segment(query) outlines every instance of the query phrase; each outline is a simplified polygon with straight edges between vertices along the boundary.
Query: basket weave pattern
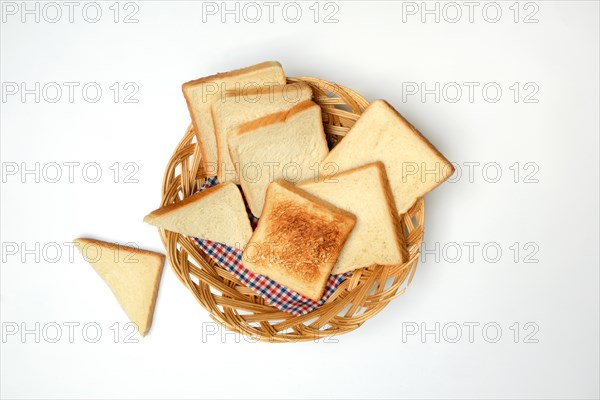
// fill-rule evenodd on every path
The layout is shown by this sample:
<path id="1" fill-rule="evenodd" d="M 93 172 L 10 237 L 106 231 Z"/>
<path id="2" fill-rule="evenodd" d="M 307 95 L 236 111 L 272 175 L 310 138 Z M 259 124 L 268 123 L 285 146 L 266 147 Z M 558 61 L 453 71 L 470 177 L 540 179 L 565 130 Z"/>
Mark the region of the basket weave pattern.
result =
<path id="1" fill-rule="evenodd" d="M 211 318 L 228 329 L 248 336 L 255 340 L 278 342 L 305 341 L 341 334 L 354 330 L 380 311 L 393 299 L 403 294 L 415 273 L 423 234 L 424 212 L 424 201 L 421 197 L 401 219 L 409 260 L 401 265 L 382 267 L 378 266 L 356 270 L 342 283 L 324 305 L 305 315 L 297 316 L 281 311 L 265 302 L 260 296 L 237 280 L 233 275 L 216 264 L 194 244 L 193 240 L 183 235 L 159 229 L 172 269 L 181 281 L 210 314 Z M 325 132 L 331 148 L 345 135 L 368 105 L 364 98 L 350 89 L 315 78 L 288 78 L 289 83 L 303 81 L 312 86 L 315 102 L 321 106 Z M 162 186 L 162 206 L 178 202 L 196 192 L 206 175 L 202 167 L 200 150 L 191 124 L 167 165 Z"/>

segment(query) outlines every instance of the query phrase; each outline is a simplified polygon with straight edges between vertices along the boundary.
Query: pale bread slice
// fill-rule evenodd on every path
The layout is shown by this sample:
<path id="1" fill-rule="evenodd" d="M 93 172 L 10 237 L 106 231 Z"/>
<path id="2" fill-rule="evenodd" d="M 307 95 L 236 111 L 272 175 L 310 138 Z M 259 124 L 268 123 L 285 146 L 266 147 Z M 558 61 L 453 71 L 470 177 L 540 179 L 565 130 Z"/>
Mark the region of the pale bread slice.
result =
<path id="1" fill-rule="evenodd" d="M 242 256 L 243 265 L 251 271 L 268 277 L 308 298 L 317 301 L 321 299 L 329 276 L 346 241 L 355 224 L 355 216 L 319 199 L 283 181 L 278 181 L 269 184 L 264 211 L 256 229 Z"/>
<path id="2" fill-rule="evenodd" d="M 402 264 L 406 259 L 406 250 L 396 209 L 391 191 L 388 184 L 384 166 L 380 161 L 340 173 L 329 178 L 324 178 L 318 181 L 310 180 L 300 183 L 296 186 L 317 197 L 351 213 L 356 216 L 356 224 L 342 251 L 332 272 L 338 274 L 362 268 L 378 265 L 386 266 Z"/>
<path id="3" fill-rule="evenodd" d="M 141 335 L 145 336 L 151 327 L 155 305 L 165 259 L 163 254 L 88 238 L 79 238 L 74 240 L 76 246 L 83 256 L 106 283 L 129 318 L 135 325 Z"/>
<path id="4" fill-rule="evenodd" d="M 369 105 L 344 138 L 334 147 L 321 164 L 321 172 L 325 175 L 333 171 L 343 171 L 376 161 L 383 162 L 399 214 L 404 213 L 414 204 L 416 200 L 432 190 L 454 173 L 454 167 L 429 141 L 384 100 L 376 100 Z"/>
<path id="5" fill-rule="evenodd" d="M 323 127 L 320 107 L 312 101 L 305 101 L 286 111 L 273 114 L 244 124 L 229 133 L 228 141 L 231 157 L 236 167 L 242 188 L 252 213 L 257 217 L 261 215 L 265 199 L 265 193 L 270 182 L 280 179 L 295 183 L 318 175 L 318 163 L 329 153 Z"/>
<path id="6" fill-rule="evenodd" d="M 223 243 L 234 248 L 243 249 L 252 234 L 252 230 L 246 209 L 239 188 L 234 184 L 230 182 L 217 185 L 194 194 L 177 203 L 168 205 L 152 212 L 144 218 L 144 222 L 174 232 L 202 239 L 206 239 L 216 242 Z"/>
<path id="7" fill-rule="evenodd" d="M 312 89 L 305 83 L 298 82 L 286 85 L 281 85 L 270 87 L 262 87 L 255 90 L 226 92 L 222 100 L 212 103 L 212 111 L 218 151 L 218 164 L 217 175 L 220 182 L 233 181 L 236 185 L 240 183 L 228 149 L 227 138 L 232 130 L 238 126 L 253 120 L 275 113 L 285 111 L 304 101 L 312 99 Z"/>
<path id="8" fill-rule="evenodd" d="M 182 88 L 188 107 L 202 155 L 202 161 L 204 169 L 208 175 L 216 175 L 218 158 L 216 140 L 211 113 L 211 103 L 220 100 L 222 90 L 238 90 L 266 85 L 281 85 L 287 82 L 281 65 L 277 62 L 264 62 L 259 64 L 245 68 L 202 78 L 184 83 Z"/>

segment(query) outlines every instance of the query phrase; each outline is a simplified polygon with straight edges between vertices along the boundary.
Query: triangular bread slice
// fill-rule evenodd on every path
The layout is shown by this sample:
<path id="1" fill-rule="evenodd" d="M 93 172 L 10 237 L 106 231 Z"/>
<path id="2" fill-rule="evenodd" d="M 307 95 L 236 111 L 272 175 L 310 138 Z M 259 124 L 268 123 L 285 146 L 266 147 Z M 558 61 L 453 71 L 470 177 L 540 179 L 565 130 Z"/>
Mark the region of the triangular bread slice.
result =
<path id="1" fill-rule="evenodd" d="M 243 199 L 237 186 L 230 182 L 211 187 L 186 198 L 180 202 L 168 205 L 152 212 L 144 218 L 144 222 L 167 230 L 185 235 L 222 243 L 234 248 L 243 249 L 253 233 Z"/>
<path id="2" fill-rule="evenodd" d="M 406 260 L 406 250 L 393 197 L 387 181 L 384 166 L 380 161 L 337 174 L 329 178 L 324 178 L 316 182 L 312 180 L 299 183 L 298 187 L 319 198 L 351 213 L 356 216 L 356 224 L 342 251 L 332 272 L 337 274 L 375 265 L 400 265 Z"/>
<path id="3" fill-rule="evenodd" d="M 128 317 L 136 326 L 141 335 L 145 336 L 151 327 L 155 305 L 165 259 L 164 254 L 87 238 L 80 238 L 73 240 L 76 246 L 83 256 L 105 282 L 111 290 Z"/>
<path id="4" fill-rule="evenodd" d="M 384 163 L 398 212 L 403 214 L 413 205 L 416 200 L 432 190 L 454 173 L 454 167 L 425 137 L 384 100 L 376 100 L 369 105 L 347 134 L 331 151 L 321 164 L 321 170 L 324 175 L 334 167 L 339 172 L 377 161 Z"/>
<path id="5" fill-rule="evenodd" d="M 182 90 L 185 97 L 201 151 L 203 166 L 208 175 L 216 175 L 218 158 L 216 140 L 211 113 L 211 103 L 220 100 L 222 92 L 228 90 L 238 90 L 266 85 L 271 86 L 285 84 L 286 80 L 282 67 L 278 62 L 264 62 L 259 64 L 245 68 L 210 76 L 187 82 L 182 85 Z"/>
<path id="6" fill-rule="evenodd" d="M 263 87 L 255 90 L 227 92 L 221 100 L 212 104 L 212 110 L 219 158 L 217 174 L 219 182 L 231 181 L 239 185 L 239 179 L 229 153 L 227 138 L 232 130 L 238 126 L 253 120 L 275 113 L 285 111 L 304 101 L 312 99 L 312 90 L 308 84 L 298 82 L 286 85 L 281 85 L 270 87 Z"/>
<path id="7" fill-rule="evenodd" d="M 270 182 L 280 179 L 295 183 L 318 175 L 318 163 L 329 153 L 323 127 L 320 107 L 312 101 L 305 101 L 286 111 L 269 115 L 242 125 L 230 133 L 228 140 L 231 157 L 236 167 L 242 188 L 252 213 L 259 218 L 261 214 L 265 199 L 265 193 Z"/>
<path id="8" fill-rule="evenodd" d="M 264 275 L 305 296 L 316 301 L 321 299 L 327 281 L 341 251 L 356 222 L 355 216 L 282 181 L 269 184 L 263 214 L 253 235 L 242 256 L 243 265 L 254 273 Z"/>

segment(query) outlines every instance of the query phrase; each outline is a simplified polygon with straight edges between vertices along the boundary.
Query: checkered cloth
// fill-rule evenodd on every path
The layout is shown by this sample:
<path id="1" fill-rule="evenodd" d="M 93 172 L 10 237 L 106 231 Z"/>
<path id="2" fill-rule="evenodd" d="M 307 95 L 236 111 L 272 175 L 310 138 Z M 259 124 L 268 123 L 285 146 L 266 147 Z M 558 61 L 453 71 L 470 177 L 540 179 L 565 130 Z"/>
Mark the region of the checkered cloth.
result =
<path id="1" fill-rule="evenodd" d="M 203 251 L 219 265 L 229 271 L 240 281 L 265 299 L 267 303 L 281 310 L 297 316 L 305 314 L 312 311 L 324 303 L 336 290 L 340 283 L 344 281 L 348 274 L 330 275 L 322 298 L 317 302 L 283 286 L 265 276 L 253 273 L 242 265 L 242 250 L 236 249 L 220 243 L 202 239 L 194 238 L 199 248 Z M 204 180 L 199 191 L 219 183 L 215 176 Z M 253 228 L 258 220 L 249 212 Z"/>

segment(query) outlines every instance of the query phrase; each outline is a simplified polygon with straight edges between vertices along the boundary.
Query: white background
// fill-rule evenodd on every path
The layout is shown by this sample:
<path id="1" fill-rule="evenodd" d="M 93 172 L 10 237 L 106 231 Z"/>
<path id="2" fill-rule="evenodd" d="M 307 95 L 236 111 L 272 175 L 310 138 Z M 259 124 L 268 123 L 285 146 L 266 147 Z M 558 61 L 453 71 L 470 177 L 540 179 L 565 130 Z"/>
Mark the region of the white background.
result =
<path id="1" fill-rule="evenodd" d="M 1 342 L 1 397 L 106 398 L 317 397 L 599 398 L 599 381 L 598 137 L 599 7 L 597 1 L 520 3 L 517 23 L 513 2 L 498 2 L 502 15 L 495 24 L 495 7 L 479 2 L 469 23 L 468 7 L 458 2 L 463 17 L 453 24 L 456 10 L 439 2 L 440 21 L 430 14 L 421 22 L 422 3 L 342 1 L 333 6 L 319 5 L 318 23 L 310 3 L 301 3 L 302 17 L 296 24 L 285 20 L 280 3 L 270 23 L 265 4 L 260 22 L 235 21 L 235 15 L 204 15 L 201 2 L 137 2 L 137 23 L 121 22 L 134 8 L 121 3 L 118 23 L 110 3 L 101 3 L 102 17 L 96 24 L 83 19 L 81 2 L 69 22 L 68 7 L 58 2 L 63 18 L 52 24 L 56 10 L 47 7 L 37 23 L 34 15 L 23 15 L 20 1 L 15 16 L 4 2 L 1 35 L 1 79 L 3 83 L 1 122 L 2 193 Z M 316 76 L 351 87 L 369 99 L 386 98 L 458 166 L 463 174 L 427 196 L 425 245 L 429 251 L 407 292 L 355 332 L 323 343 L 258 344 L 214 328 L 206 312 L 165 266 L 151 334 L 135 343 L 125 343 L 127 319 L 105 285 L 76 253 L 72 259 L 66 243 L 81 235 L 137 244 L 145 248 L 163 251 L 156 230 L 142 223 L 143 216 L 158 206 L 163 169 L 190 121 L 180 87 L 185 80 L 246 66 L 265 60 L 280 60 L 288 76 Z M 62 98 L 54 104 L 50 85 L 37 104 L 33 95 L 8 94 L 14 83 L 33 88 L 36 82 L 63 85 Z M 416 84 L 434 88 L 436 82 L 450 90 L 454 81 L 463 88 L 462 98 L 453 103 L 454 91 L 421 97 L 406 92 Z M 96 104 L 83 98 L 81 86 L 95 81 L 104 91 Z M 97 323 L 103 331 L 98 343 L 88 343 L 81 329 L 85 323 Z M 124 103 L 127 82 L 137 84 L 136 103 Z M 81 171 L 85 163 L 99 163 L 102 179 L 93 184 L 94 170 Z M 36 161 L 48 176 L 21 175 L 22 168 L 35 168 Z M 493 88 L 483 97 L 481 88 L 489 82 L 503 90 L 497 103 Z M 138 166 L 133 183 L 125 183 L 128 162 Z M 65 162 L 80 163 L 70 183 Z M 78 82 L 72 104 L 64 82 Z M 463 82 L 477 82 L 472 103 Z M 61 165 L 62 178 L 56 183 L 49 182 L 55 175 L 54 162 Z M 53 323 L 63 327 L 58 343 L 48 342 L 56 335 Z M 439 344 L 434 334 L 420 335 L 423 328 L 435 331 L 439 322 Z M 110 86 L 117 82 L 121 90 L 116 104 Z M 66 324 L 77 322 L 71 344 Z M 35 330 L 39 321 L 39 344 L 34 333 L 21 335 L 23 329 Z M 465 242 L 477 242 L 471 260 Z M 462 326 L 462 336 L 453 344 L 456 325 Z M 337 23 L 322 22 L 332 10 Z M 471 342 L 467 323 L 477 323 Z M 494 344 L 495 330 L 499 325 L 503 334 Z M 469 179 L 468 163 L 478 163 Z M 15 325 L 20 331 L 13 336 L 6 333 Z M 499 247 L 503 253 L 498 261 L 494 250 Z M 254 18 L 254 10 L 247 9 L 246 18 Z M 7 174 L 16 164 L 19 169 L 15 175 Z M 515 81 L 521 90 L 515 102 Z M 418 334 L 406 334 L 417 326 Z M 115 181 L 115 162 L 120 173 Z"/>

